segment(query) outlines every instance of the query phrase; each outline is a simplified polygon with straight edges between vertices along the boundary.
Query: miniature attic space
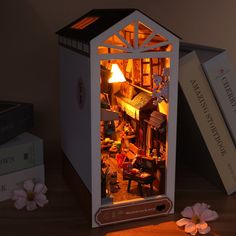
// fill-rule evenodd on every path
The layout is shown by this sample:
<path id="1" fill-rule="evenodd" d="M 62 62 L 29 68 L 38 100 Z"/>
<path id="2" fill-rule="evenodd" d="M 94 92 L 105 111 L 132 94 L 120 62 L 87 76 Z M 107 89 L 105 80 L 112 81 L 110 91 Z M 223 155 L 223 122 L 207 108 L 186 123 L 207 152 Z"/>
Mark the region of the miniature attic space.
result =
<path id="1" fill-rule="evenodd" d="M 135 9 L 95 9 L 58 31 L 60 48 L 61 126 L 61 144 L 65 156 L 91 195 L 92 213 L 92 223 L 93 227 L 169 213 L 173 212 L 175 180 L 176 119 L 177 115 L 177 87 L 179 38 L 174 34 L 141 12 Z M 140 208 L 147 208 L 146 201 L 154 205 L 144 214 L 139 211 L 133 214 L 127 213 L 134 204 Z M 120 206 L 123 210 L 121 215 L 113 216 Z M 162 205 L 158 209 L 157 205 Z"/>

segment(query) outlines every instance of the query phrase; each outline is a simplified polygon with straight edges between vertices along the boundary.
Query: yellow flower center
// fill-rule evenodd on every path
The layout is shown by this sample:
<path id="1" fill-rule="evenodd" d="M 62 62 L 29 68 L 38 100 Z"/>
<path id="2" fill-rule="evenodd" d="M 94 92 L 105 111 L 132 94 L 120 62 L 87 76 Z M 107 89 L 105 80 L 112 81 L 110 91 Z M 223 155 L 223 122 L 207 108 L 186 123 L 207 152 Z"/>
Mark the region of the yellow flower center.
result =
<path id="1" fill-rule="evenodd" d="M 201 221 L 202 220 L 198 217 L 200 216 L 194 215 L 193 215 L 191 219 L 194 224 L 199 224 Z"/>
<path id="2" fill-rule="evenodd" d="M 27 200 L 32 201 L 34 200 L 35 194 L 36 193 L 29 191 L 31 192 L 27 192 Z"/>

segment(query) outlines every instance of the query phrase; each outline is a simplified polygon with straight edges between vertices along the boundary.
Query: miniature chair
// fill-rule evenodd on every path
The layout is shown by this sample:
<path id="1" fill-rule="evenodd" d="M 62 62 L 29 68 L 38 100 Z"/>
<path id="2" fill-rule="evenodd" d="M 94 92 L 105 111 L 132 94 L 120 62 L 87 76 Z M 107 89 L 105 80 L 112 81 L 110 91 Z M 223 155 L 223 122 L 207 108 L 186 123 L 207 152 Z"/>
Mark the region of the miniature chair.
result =
<path id="1" fill-rule="evenodd" d="M 156 177 L 155 174 L 157 169 L 155 160 L 150 158 L 138 156 L 135 161 L 133 165 L 133 168 L 126 174 L 125 179 L 126 180 L 128 180 L 127 192 L 130 192 L 131 183 L 132 181 L 136 181 L 138 183 L 138 187 L 140 195 L 141 196 L 143 196 L 142 185 L 150 185 L 150 190 L 152 194 L 153 190 L 153 182 Z"/>
<path id="2" fill-rule="evenodd" d="M 129 143 L 129 150 L 126 154 L 127 157 L 129 161 L 133 161 L 134 159 L 137 155 L 139 150 L 138 147 L 136 147 L 133 143 Z"/>

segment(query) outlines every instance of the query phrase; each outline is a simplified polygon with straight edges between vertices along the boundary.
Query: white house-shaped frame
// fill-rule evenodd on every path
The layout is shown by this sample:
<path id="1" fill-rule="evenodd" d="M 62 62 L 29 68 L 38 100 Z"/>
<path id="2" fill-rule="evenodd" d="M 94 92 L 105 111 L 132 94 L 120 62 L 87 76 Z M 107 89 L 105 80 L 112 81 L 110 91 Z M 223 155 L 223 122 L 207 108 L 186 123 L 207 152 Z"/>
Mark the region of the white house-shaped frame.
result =
<path id="1" fill-rule="evenodd" d="M 58 31 L 61 56 L 61 124 L 62 148 L 65 154 L 91 194 L 92 214 L 92 223 L 93 227 L 142 218 L 165 214 L 174 212 L 175 169 L 176 141 L 177 99 L 179 38 L 171 32 L 139 11 L 134 9 L 107 9 L 105 10 L 93 10 L 68 26 Z M 167 122 L 166 140 L 165 181 L 165 192 L 159 195 L 115 204 L 101 205 L 101 163 L 100 122 L 101 118 L 100 97 L 100 82 L 101 64 L 109 62 L 122 60 L 126 62 L 137 59 L 142 61 L 155 59 L 164 60 L 163 67 L 164 71 L 168 71 L 168 93 L 165 99 L 156 100 L 155 84 L 153 80 L 154 76 L 160 76 L 163 71 L 153 69 L 147 76 L 150 77 L 148 86 L 140 86 L 141 90 L 145 91 L 153 97 L 157 110 L 165 114 Z M 104 22 L 103 15 L 109 13 L 114 21 Z M 158 212 L 159 202 L 164 202 L 167 206 Z M 97 25 L 98 35 L 91 31 Z M 135 207 L 139 207 L 140 211 L 135 213 Z M 78 98 L 82 106 L 78 109 Z M 141 30 L 145 30 L 146 34 L 141 34 Z M 141 78 L 143 85 L 145 77 Z M 128 33 L 124 36 L 124 29 Z M 83 30 L 87 31 L 84 37 Z M 134 84 L 136 89 L 140 87 Z M 99 22 L 102 27 L 98 28 Z"/>

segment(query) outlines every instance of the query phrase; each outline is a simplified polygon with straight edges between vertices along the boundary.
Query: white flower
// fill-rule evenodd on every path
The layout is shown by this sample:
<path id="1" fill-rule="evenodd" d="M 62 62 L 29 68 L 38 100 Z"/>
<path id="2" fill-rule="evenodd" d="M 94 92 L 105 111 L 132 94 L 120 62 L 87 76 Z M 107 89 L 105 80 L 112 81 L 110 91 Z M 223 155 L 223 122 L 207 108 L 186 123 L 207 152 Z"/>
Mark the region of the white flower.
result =
<path id="1" fill-rule="evenodd" d="M 48 203 L 47 197 L 46 197 L 45 193 L 47 192 L 47 188 L 44 184 L 38 183 L 34 184 L 32 180 L 26 180 L 23 185 L 23 189 L 15 190 L 13 191 L 13 195 L 12 200 L 16 201 L 15 202 L 14 204 L 17 209 L 21 209 L 25 207 L 26 207 L 27 210 L 31 211 L 36 209 L 39 207 L 37 206 L 42 207 L 46 204 Z"/>
<path id="2" fill-rule="evenodd" d="M 163 87 L 163 89 L 161 91 L 161 96 L 162 96 L 167 100 L 169 92 L 169 90 L 168 86 L 167 86 Z"/>
<path id="3" fill-rule="evenodd" d="M 156 85 L 159 86 L 162 81 L 162 77 L 158 75 L 154 74 L 153 76 L 153 80 Z"/>
<path id="4" fill-rule="evenodd" d="M 210 206 L 204 203 L 196 203 L 194 206 L 190 207 L 189 206 L 184 209 L 181 213 L 181 215 L 185 218 L 180 219 L 175 223 L 180 227 L 184 226 L 185 228 L 185 232 L 190 234 L 192 235 L 196 235 L 198 231 L 201 234 L 207 234 L 211 229 L 206 222 L 206 221 L 210 221 L 214 220 L 218 218 L 218 215 L 216 211 L 209 210 Z"/>
<path id="5" fill-rule="evenodd" d="M 156 97 L 158 93 L 156 89 L 153 89 L 152 96 L 152 98 L 155 98 Z"/>
<path id="6" fill-rule="evenodd" d="M 163 71 L 163 76 L 169 76 L 170 74 L 170 68 L 164 68 Z"/>

